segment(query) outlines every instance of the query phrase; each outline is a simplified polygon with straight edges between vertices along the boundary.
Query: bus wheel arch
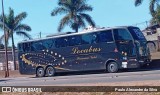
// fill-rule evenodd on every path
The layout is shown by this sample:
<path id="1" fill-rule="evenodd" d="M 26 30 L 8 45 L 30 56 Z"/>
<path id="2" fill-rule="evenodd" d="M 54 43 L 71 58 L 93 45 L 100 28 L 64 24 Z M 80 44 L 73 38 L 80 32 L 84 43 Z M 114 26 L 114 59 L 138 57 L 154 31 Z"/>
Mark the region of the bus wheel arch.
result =
<path id="1" fill-rule="evenodd" d="M 55 68 L 51 65 L 47 65 L 49 66 L 46 66 L 45 71 L 45 75 L 48 77 L 54 76 L 56 72 Z"/>
<path id="2" fill-rule="evenodd" d="M 114 60 L 108 60 L 106 63 L 106 70 L 110 73 L 114 73 L 118 72 L 119 67 L 118 69 L 118 63 Z"/>
<path id="3" fill-rule="evenodd" d="M 43 67 L 42 66 L 38 66 L 37 68 L 36 66 L 36 77 L 44 77 L 45 75 L 45 71 Z"/>

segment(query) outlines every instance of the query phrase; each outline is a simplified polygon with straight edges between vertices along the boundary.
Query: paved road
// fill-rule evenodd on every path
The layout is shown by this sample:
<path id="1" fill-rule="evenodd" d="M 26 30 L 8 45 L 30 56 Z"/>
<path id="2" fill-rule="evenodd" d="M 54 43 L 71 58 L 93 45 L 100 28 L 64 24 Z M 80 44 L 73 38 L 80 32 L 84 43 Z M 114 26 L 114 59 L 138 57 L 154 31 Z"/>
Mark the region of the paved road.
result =
<path id="1" fill-rule="evenodd" d="M 160 78 L 160 70 L 150 70 L 152 71 L 144 70 L 139 70 L 141 71 L 131 72 L 133 71 L 129 72 L 111 73 L 92 74 L 82 75 L 78 75 L 60 76 L 53 77 L 35 78 L 29 78 L 25 77 L 17 78 L 1 78 L 0 81 L 0 86 L 40 86 L 44 85 L 49 86 L 68 85 L 73 85 L 84 84 L 88 83 L 87 84 L 106 83 L 121 82 L 139 81 L 148 80 L 159 80 Z"/>
<path id="2" fill-rule="evenodd" d="M 27 77 L 9 78 L 0 78 L 0 86 L 43 86 L 56 86 L 61 85 L 59 86 L 66 85 L 74 85 L 91 84 L 107 83 L 124 82 L 138 81 L 151 80 L 159 80 L 160 78 L 160 61 L 159 57 L 160 53 L 158 53 L 155 55 L 156 57 L 152 63 L 151 62 L 150 66 L 142 67 L 144 68 L 140 69 L 125 71 L 117 73 L 107 73 L 101 72 L 89 74 L 89 73 L 81 75 L 74 74 L 59 76 L 51 77 L 37 78 L 31 77 Z"/>

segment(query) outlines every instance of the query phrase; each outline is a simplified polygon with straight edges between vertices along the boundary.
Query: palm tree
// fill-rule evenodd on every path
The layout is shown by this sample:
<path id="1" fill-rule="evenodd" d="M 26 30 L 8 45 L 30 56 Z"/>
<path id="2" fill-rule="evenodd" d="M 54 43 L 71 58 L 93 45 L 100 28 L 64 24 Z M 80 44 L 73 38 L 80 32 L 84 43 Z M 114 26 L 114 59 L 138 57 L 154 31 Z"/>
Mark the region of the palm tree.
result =
<path id="1" fill-rule="evenodd" d="M 155 7 L 157 3 L 158 5 L 159 0 L 150 0 L 150 5 L 149 6 L 150 12 L 152 16 L 153 18 L 155 14 Z M 138 6 L 142 4 L 143 0 L 135 0 L 135 6 Z"/>
<path id="2" fill-rule="evenodd" d="M 8 15 L 4 15 L 4 22 L 3 21 L 3 18 L 1 14 L 0 18 L 0 22 L 1 22 L 0 25 L 0 29 L 3 29 L 3 24 L 4 23 L 5 27 L 5 29 L 7 40 L 7 46 L 10 38 L 11 38 L 12 42 L 12 49 L 13 59 L 14 65 L 16 68 L 15 57 L 15 50 L 14 39 L 14 35 L 12 34 L 16 33 L 17 35 L 26 37 L 30 39 L 31 39 L 31 36 L 27 33 L 25 32 L 27 31 L 31 31 L 30 25 L 29 27 L 27 24 L 23 24 L 21 23 L 27 16 L 26 12 L 23 12 L 19 14 L 16 16 L 14 16 L 14 10 L 10 8 L 9 9 L 9 13 Z M 4 35 L 3 34 L 0 38 L 0 40 L 4 39 Z"/>
<path id="3" fill-rule="evenodd" d="M 69 25 L 69 27 L 73 29 L 74 30 L 76 31 L 74 32 L 78 32 L 78 29 L 82 27 L 82 28 L 86 27 L 85 20 L 90 25 L 94 27 L 95 27 L 95 24 L 90 15 L 89 15 L 84 12 L 90 11 L 94 10 L 93 9 L 90 5 L 86 4 L 86 0 L 59 0 L 58 3 L 59 7 L 55 8 L 51 13 L 51 16 L 55 16 L 59 14 L 66 14 L 61 20 L 59 25 L 58 27 L 58 31 L 61 32 L 61 30 L 65 27 L 63 26 Z"/>

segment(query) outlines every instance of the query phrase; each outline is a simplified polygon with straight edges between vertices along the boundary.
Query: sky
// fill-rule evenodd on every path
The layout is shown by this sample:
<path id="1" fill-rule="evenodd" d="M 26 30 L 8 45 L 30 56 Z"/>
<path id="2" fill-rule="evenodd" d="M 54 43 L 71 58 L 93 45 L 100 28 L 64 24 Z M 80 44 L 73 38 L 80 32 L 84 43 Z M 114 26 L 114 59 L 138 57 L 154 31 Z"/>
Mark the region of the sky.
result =
<path id="1" fill-rule="evenodd" d="M 134 1 L 136 0 L 88 0 L 87 3 L 93 7 L 93 11 L 91 12 L 85 12 L 88 13 L 90 15 L 95 22 L 98 28 L 99 27 L 110 27 L 117 26 L 134 25 L 135 27 L 136 23 L 139 28 L 140 26 L 140 29 L 144 29 L 146 27 L 146 23 L 143 22 L 148 21 L 152 18 L 151 17 L 149 11 L 149 0 L 144 0 L 143 4 L 141 6 L 137 7 L 134 6 Z M 64 16 L 63 14 L 55 16 L 51 16 L 51 11 L 58 6 L 57 4 L 58 0 L 4 0 L 4 10 L 5 14 L 8 14 L 9 10 L 9 7 L 13 8 L 16 16 L 17 15 L 22 12 L 27 12 L 27 16 L 26 19 L 23 20 L 22 23 L 27 24 L 32 28 L 32 31 L 27 33 L 29 33 L 34 39 L 41 37 L 39 35 L 41 31 L 41 35 L 43 39 L 47 35 L 53 34 L 57 33 L 57 28 L 59 24 L 60 19 Z M 24 40 L 24 38 L 15 35 L 15 43 L 17 43 L 20 41 Z M 67 27 L 62 30 L 62 32 L 74 31 Z M 2 13 L 2 7 L 0 2 L 0 13 Z M 0 36 L 4 33 L 2 32 L 4 31 L 0 30 Z"/>

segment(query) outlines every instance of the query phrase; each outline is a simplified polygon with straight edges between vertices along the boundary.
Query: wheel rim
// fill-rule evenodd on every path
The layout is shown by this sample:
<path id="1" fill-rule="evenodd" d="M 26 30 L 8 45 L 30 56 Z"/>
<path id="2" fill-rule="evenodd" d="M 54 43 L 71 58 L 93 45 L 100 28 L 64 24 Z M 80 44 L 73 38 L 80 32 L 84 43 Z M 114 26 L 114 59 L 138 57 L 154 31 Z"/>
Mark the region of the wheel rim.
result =
<path id="1" fill-rule="evenodd" d="M 54 72 L 54 68 L 52 67 L 48 67 L 47 70 L 47 76 L 53 76 L 55 71 Z"/>
<path id="2" fill-rule="evenodd" d="M 38 77 L 42 77 L 44 75 L 44 71 L 43 68 L 39 68 L 37 71 L 37 73 Z"/>
<path id="3" fill-rule="evenodd" d="M 112 64 L 114 63 L 110 64 L 109 68 L 111 72 L 115 72 L 117 68 L 116 69 L 116 64 Z"/>
<path id="4" fill-rule="evenodd" d="M 53 69 L 49 68 L 48 70 L 48 74 L 51 75 L 53 74 Z"/>

